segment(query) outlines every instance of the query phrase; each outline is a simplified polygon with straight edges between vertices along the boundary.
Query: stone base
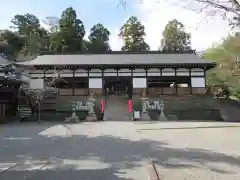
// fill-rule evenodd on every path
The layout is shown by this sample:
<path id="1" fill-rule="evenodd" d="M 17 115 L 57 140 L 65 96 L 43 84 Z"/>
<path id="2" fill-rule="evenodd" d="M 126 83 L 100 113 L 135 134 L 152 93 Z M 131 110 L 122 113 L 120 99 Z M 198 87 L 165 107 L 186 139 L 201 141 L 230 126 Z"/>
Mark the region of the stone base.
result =
<path id="1" fill-rule="evenodd" d="M 159 119 L 161 121 L 167 121 L 167 119 L 164 113 L 165 112 L 161 112 Z"/>
<path id="2" fill-rule="evenodd" d="M 141 116 L 140 120 L 146 121 L 150 121 L 151 120 L 148 114 L 146 113 L 142 113 Z"/>
<path id="3" fill-rule="evenodd" d="M 72 123 L 70 122 L 76 123 L 80 122 L 78 116 L 72 116 L 68 117 L 65 117 L 65 122 Z"/>
<path id="4" fill-rule="evenodd" d="M 96 114 L 89 114 L 86 118 L 87 121 L 97 121 L 97 119 Z"/>

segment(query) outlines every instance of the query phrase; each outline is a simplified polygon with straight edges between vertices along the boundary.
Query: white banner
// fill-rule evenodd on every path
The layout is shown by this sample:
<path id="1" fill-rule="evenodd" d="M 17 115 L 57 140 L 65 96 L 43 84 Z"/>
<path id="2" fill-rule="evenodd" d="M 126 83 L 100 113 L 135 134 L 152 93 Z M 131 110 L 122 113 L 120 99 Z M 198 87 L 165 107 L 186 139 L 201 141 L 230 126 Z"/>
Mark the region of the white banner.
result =
<path id="1" fill-rule="evenodd" d="M 89 78 L 89 88 L 102 88 L 102 78 Z"/>
<path id="2" fill-rule="evenodd" d="M 29 82 L 30 89 L 43 89 L 44 87 L 44 80 L 41 78 L 37 79 L 30 79 L 30 84 Z"/>
<path id="3" fill-rule="evenodd" d="M 191 80 L 192 87 L 205 87 L 205 78 L 203 77 L 192 77 Z"/>
<path id="4" fill-rule="evenodd" d="M 147 82 L 146 78 L 133 78 L 133 88 L 146 88 L 146 80 Z"/>

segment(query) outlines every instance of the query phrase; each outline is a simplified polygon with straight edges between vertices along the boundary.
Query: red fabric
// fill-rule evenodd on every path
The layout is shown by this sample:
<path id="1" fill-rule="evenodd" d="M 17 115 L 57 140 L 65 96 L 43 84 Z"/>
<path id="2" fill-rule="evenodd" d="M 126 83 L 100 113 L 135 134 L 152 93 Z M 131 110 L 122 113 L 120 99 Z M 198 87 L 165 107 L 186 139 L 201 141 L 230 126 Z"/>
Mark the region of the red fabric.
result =
<path id="1" fill-rule="evenodd" d="M 104 111 L 104 100 L 101 100 L 100 104 L 101 102 L 100 106 L 100 110 L 102 114 Z"/>
<path id="2" fill-rule="evenodd" d="M 128 112 L 132 112 L 132 100 L 128 100 Z"/>

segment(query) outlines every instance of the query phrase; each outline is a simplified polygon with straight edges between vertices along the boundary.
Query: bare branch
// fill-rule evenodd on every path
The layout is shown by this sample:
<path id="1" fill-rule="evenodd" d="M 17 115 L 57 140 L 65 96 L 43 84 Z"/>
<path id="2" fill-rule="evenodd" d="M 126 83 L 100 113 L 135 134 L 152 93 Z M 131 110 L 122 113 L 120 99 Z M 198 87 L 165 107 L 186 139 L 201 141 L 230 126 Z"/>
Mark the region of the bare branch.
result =
<path id="1" fill-rule="evenodd" d="M 202 10 L 207 8 L 211 8 L 211 7 L 222 12 L 223 9 L 225 12 L 229 12 L 233 13 L 238 16 L 240 16 L 240 4 L 236 1 L 235 0 L 227 1 L 210 0 L 193 0 L 199 3 L 206 4 L 206 6 L 200 9 Z"/>

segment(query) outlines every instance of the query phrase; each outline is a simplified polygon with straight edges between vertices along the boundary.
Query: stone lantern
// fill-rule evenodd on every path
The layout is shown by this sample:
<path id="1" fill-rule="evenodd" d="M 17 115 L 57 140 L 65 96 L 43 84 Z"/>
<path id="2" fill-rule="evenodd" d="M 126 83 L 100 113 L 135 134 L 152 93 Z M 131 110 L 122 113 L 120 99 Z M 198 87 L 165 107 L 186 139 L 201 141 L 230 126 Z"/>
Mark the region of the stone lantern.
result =
<path id="1" fill-rule="evenodd" d="M 161 110 L 160 115 L 160 119 L 159 117 L 160 121 L 166 121 L 167 119 L 164 113 L 164 102 L 162 99 L 159 106 L 160 106 L 160 112 Z"/>

